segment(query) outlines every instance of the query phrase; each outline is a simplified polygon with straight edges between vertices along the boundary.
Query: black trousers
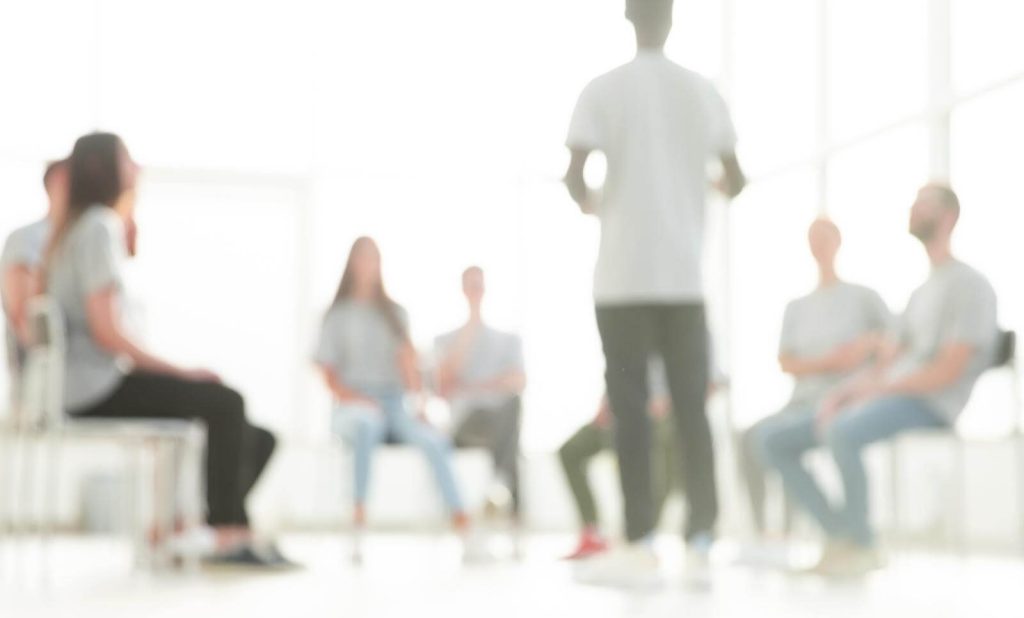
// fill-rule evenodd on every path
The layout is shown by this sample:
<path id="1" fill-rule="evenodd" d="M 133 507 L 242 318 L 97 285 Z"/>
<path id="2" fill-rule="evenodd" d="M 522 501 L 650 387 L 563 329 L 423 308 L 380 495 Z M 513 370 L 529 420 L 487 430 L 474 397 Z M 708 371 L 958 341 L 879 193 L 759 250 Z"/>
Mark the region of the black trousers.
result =
<path id="1" fill-rule="evenodd" d="M 713 444 L 705 407 L 709 375 L 709 343 L 704 306 L 700 304 L 638 304 L 634 305 L 598 305 L 596 315 L 606 362 L 606 384 L 609 401 L 615 421 L 615 442 L 625 506 L 626 535 L 629 541 L 639 540 L 653 531 L 656 520 L 652 490 L 651 454 L 652 445 L 651 424 L 648 413 L 648 359 L 654 353 L 662 358 L 666 369 L 682 469 L 680 473 L 686 488 L 687 515 L 685 535 L 688 540 L 698 533 L 712 533 L 718 511 Z"/>
<path id="2" fill-rule="evenodd" d="M 520 396 L 511 397 L 499 407 L 491 409 L 482 409 L 472 410 L 455 432 L 454 441 L 457 448 L 487 448 L 491 452 L 496 471 L 500 474 L 511 495 L 513 512 L 518 517 L 521 513 L 520 480 L 518 461 L 520 450 L 520 434 L 522 411 L 522 405 Z"/>
<path id="3" fill-rule="evenodd" d="M 82 418 L 132 418 L 200 420 L 207 427 L 206 480 L 208 523 L 212 526 L 247 526 L 249 522 L 244 501 L 264 470 L 276 446 L 276 440 L 270 432 L 250 424 L 246 418 L 243 397 L 235 391 L 221 384 L 189 381 L 163 375 L 136 372 L 127 376 L 115 392 L 102 402 L 75 415 Z"/>

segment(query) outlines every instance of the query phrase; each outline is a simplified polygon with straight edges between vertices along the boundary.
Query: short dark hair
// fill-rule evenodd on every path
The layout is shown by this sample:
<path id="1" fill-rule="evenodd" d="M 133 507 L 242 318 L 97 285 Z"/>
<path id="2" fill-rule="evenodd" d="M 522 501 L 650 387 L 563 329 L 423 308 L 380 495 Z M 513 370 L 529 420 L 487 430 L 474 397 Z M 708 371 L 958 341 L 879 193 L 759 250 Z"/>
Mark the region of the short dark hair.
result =
<path id="1" fill-rule="evenodd" d="M 44 188 L 49 189 L 50 184 L 53 179 L 55 174 L 66 169 L 67 167 L 67 160 L 65 159 L 48 162 L 46 166 L 43 177 L 43 182 Z"/>
<path id="2" fill-rule="evenodd" d="M 948 183 L 936 181 L 926 184 L 925 189 L 934 191 L 938 198 L 941 205 L 945 208 L 953 213 L 955 220 L 959 220 L 961 209 L 960 201 L 956 193 Z"/>
<path id="3" fill-rule="evenodd" d="M 626 6 L 625 12 L 626 18 L 635 24 L 649 25 L 661 23 L 667 19 L 671 20 L 673 5 L 673 0 L 626 0 L 625 4 Z"/>

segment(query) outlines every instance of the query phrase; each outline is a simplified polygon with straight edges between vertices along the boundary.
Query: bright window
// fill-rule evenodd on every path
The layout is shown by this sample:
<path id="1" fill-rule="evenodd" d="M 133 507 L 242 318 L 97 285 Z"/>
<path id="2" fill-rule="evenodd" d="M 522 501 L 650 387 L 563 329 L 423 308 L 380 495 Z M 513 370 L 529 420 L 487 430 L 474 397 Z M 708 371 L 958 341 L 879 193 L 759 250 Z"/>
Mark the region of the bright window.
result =
<path id="1" fill-rule="evenodd" d="M 3 3 L 0 19 L 0 229 L 7 231 L 42 214 L 45 200 L 39 182 L 44 161 L 67 154 L 75 137 L 97 126 L 119 132 L 149 171 L 142 196 L 139 270 L 148 337 L 157 350 L 182 361 L 214 366 L 245 391 L 255 417 L 294 438 L 326 439 L 328 403 L 308 361 L 319 319 L 337 284 L 352 239 L 370 233 L 381 241 L 390 290 L 411 311 L 414 338 L 422 346 L 464 317 L 457 276 L 471 262 L 489 273 L 489 315 L 495 324 L 524 334 L 529 376 L 525 448 L 551 449 L 592 415 L 602 388 L 602 362 L 589 291 L 599 230 L 576 212 L 559 181 L 568 157 L 563 142 L 571 110 L 587 81 L 632 57 L 632 40 L 619 0 L 525 0 L 508 4 L 463 0 L 368 2 L 174 2 L 41 0 Z M 788 396 L 788 383 L 775 366 L 776 343 L 784 304 L 814 285 L 814 272 L 805 244 L 806 224 L 822 210 L 833 215 L 846 233 L 842 270 L 849 278 L 878 288 L 897 310 L 926 270 L 920 250 L 906 233 L 906 212 L 918 184 L 950 173 L 966 205 L 958 249 L 994 280 L 1005 325 L 1023 329 L 1024 299 L 1017 291 L 1015 225 L 1024 197 L 1015 181 L 1021 156 L 1024 58 L 1021 3 L 1010 0 L 951 0 L 951 32 L 928 32 L 939 3 L 926 0 L 689 0 L 677 3 L 670 57 L 718 81 L 729 98 L 740 137 L 739 153 L 753 180 L 747 193 L 729 207 L 712 203 L 709 289 L 720 359 L 735 384 L 736 417 L 743 425 L 773 411 Z M 932 60 L 950 53 L 953 100 L 929 92 Z M 1005 421 L 979 414 L 977 422 L 994 429 Z"/>

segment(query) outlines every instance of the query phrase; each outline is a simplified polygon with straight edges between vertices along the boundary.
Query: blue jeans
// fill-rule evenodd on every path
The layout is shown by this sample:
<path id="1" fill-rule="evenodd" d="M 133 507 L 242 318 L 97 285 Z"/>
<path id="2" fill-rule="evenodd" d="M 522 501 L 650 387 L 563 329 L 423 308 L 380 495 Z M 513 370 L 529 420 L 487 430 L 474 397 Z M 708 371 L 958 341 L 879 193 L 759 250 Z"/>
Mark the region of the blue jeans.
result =
<path id="1" fill-rule="evenodd" d="M 446 506 L 453 513 L 463 512 L 464 508 L 454 475 L 451 460 L 451 443 L 443 434 L 414 418 L 406 406 L 404 393 L 397 391 L 370 394 L 378 407 L 356 404 L 339 404 L 334 411 L 334 430 L 351 444 L 354 450 L 354 466 L 355 480 L 354 497 L 357 505 L 365 504 L 368 493 L 372 458 L 373 452 L 389 434 L 400 441 L 417 447 L 424 453 L 439 485 Z"/>
<path id="2" fill-rule="evenodd" d="M 947 424 L 924 400 L 910 397 L 885 397 L 868 402 L 842 412 L 820 437 L 816 432 L 813 413 L 773 419 L 760 427 L 758 436 L 759 454 L 765 464 L 774 468 L 780 473 L 787 493 L 796 504 L 808 511 L 830 537 L 850 541 L 863 546 L 874 544 L 874 535 L 869 520 L 868 488 L 862 453 L 866 446 L 912 429 L 937 429 Z M 833 507 L 801 461 L 807 451 L 822 445 L 829 449 L 840 473 L 843 487 L 844 500 L 841 506 Z"/>
<path id="3" fill-rule="evenodd" d="M 761 455 L 761 444 L 762 436 L 766 429 L 796 419 L 812 418 L 815 411 L 813 403 L 791 402 L 776 413 L 757 422 L 743 433 L 739 455 L 740 466 L 745 482 L 751 511 L 756 529 L 760 533 L 765 533 L 767 526 L 766 502 L 767 494 L 767 470 Z M 784 525 L 787 532 L 791 529 L 792 515 L 792 503 L 787 500 L 785 504 Z"/>

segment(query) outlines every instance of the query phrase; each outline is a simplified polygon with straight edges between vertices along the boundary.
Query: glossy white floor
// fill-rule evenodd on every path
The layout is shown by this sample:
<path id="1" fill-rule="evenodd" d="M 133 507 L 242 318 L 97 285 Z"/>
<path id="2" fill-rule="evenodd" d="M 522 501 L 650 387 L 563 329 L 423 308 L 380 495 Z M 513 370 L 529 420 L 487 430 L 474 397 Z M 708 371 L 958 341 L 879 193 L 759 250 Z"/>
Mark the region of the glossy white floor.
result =
<path id="1" fill-rule="evenodd" d="M 453 539 L 433 536 L 378 535 L 367 540 L 367 562 L 357 569 L 346 562 L 346 546 L 338 536 L 287 536 L 282 546 L 307 567 L 301 571 L 275 575 L 216 572 L 155 577 L 129 573 L 127 548 L 116 540 L 64 538 L 54 543 L 48 555 L 49 577 L 42 579 L 39 546 L 0 546 L 0 614 L 3 618 L 98 617 L 196 617 L 215 616 L 304 618 L 318 616 L 430 616 L 486 618 L 568 616 L 700 616 L 815 617 L 958 617 L 983 618 L 1024 616 L 1024 560 L 913 554 L 892 556 L 890 567 L 859 582 L 832 583 L 808 576 L 792 576 L 773 569 L 739 566 L 727 543 L 719 548 L 709 586 L 688 584 L 679 567 L 677 543 L 667 539 L 661 548 L 671 580 L 661 592 L 632 593 L 581 586 L 573 582 L 571 568 L 556 558 L 568 546 L 570 538 L 540 537 L 527 540 L 525 559 L 475 567 L 461 566 Z"/>

